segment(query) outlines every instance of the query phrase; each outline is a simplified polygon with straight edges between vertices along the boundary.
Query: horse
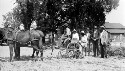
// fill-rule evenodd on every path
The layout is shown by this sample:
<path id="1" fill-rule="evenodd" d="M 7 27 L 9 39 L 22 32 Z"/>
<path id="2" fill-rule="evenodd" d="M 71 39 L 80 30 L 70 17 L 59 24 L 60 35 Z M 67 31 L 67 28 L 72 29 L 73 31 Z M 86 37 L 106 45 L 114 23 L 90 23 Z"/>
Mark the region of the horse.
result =
<path id="1" fill-rule="evenodd" d="M 18 30 L 16 30 L 10 27 L 9 27 L 7 28 L 6 29 L 7 33 L 5 34 L 6 36 L 7 42 L 9 46 L 10 52 L 10 61 L 14 60 L 13 59 L 13 50 L 14 48 L 15 55 L 15 59 L 18 59 L 19 61 L 20 57 L 20 47 L 24 46 L 28 46 L 29 43 L 31 43 L 31 47 L 33 48 L 33 52 L 32 56 L 34 56 L 35 50 L 42 52 L 41 53 L 41 57 L 43 57 L 42 41 L 42 39 L 44 36 L 43 32 L 39 30 L 30 30 L 32 31 L 28 30 L 24 31 Z M 41 58 L 42 60 L 44 59 L 42 58 Z"/>
<path id="2" fill-rule="evenodd" d="M 31 43 L 32 46 L 35 46 L 35 43 L 37 46 L 36 48 L 33 48 L 33 54 L 32 54 L 32 59 L 34 57 L 34 54 L 36 50 L 36 54 L 38 56 L 39 50 L 40 48 L 39 49 L 36 49 L 38 47 L 42 46 L 43 44 L 42 44 L 43 42 L 42 42 L 44 40 L 40 39 L 40 41 L 38 41 L 37 39 L 39 39 L 40 36 L 39 37 L 38 36 L 34 36 L 38 38 L 33 39 L 36 40 L 36 41 L 33 41 Z M 45 35 L 43 34 L 44 33 L 38 30 L 32 30 L 31 32 L 33 33 L 36 33 L 37 35 L 41 34 L 42 37 Z M 36 32 L 38 32 L 37 34 Z M 42 50 L 44 49 L 42 48 Z M 39 33 L 39 34 L 38 34 Z M 33 37 L 33 36 L 32 36 Z M 37 41 L 37 42 L 36 41 Z"/>

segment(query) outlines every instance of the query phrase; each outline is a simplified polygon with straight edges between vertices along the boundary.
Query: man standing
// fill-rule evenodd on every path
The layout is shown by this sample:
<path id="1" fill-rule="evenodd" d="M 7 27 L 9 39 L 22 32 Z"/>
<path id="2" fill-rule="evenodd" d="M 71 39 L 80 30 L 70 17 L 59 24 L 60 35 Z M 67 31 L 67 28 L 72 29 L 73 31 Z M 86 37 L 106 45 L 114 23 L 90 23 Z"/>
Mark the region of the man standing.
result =
<path id="1" fill-rule="evenodd" d="M 98 26 L 95 26 L 93 38 L 93 48 L 94 56 L 95 58 L 97 54 L 98 57 L 99 53 L 98 54 L 99 51 L 99 45 L 98 47 L 99 43 L 98 45 L 99 41 L 99 31 L 97 27 Z"/>
<path id="2" fill-rule="evenodd" d="M 67 27 L 66 30 L 66 34 L 69 38 L 71 34 L 71 33 L 70 29 Z"/>
<path id="3" fill-rule="evenodd" d="M 79 40 L 79 36 L 78 32 L 74 29 L 73 31 L 71 43 L 76 44 L 77 44 L 77 43 Z M 80 48 L 76 46 L 75 45 L 75 49 L 79 49 L 79 50 L 75 50 L 74 53 L 73 57 L 78 58 L 79 58 L 80 53 Z"/>
<path id="4" fill-rule="evenodd" d="M 88 29 L 86 34 L 87 38 L 87 45 L 88 51 L 88 55 L 90 55 L 91 49 L 91 35 L 89 30 Z"/>
<path id="5" fill-rule="evenodd" d="M 84 31 L 81 31 L 81 38 L 80 42 L 81 46 L 80 50 L 82 53 L 83 56 L 83 48 L 85 48 L 85 57 L 86 55 L 87 42 L 87 36 L 86 36 Z"/>
<path id="6" fill-rule="evenodd" d="M 75 29 L 73 30 L 72 39 L 73 42 L 78 42 L 79 40 L 79 35 Z"/>
<path id="7" fill-rule="evenodd" d="M 105 31 L 104 26 L 101 26 L 101 32 L 100 36 L 101 42 L 100 40 L 101 53 L 101 58 L 107 57 L 106 48 L 107 43 L 108 45 L 108 34 L 106 30 Z"/>

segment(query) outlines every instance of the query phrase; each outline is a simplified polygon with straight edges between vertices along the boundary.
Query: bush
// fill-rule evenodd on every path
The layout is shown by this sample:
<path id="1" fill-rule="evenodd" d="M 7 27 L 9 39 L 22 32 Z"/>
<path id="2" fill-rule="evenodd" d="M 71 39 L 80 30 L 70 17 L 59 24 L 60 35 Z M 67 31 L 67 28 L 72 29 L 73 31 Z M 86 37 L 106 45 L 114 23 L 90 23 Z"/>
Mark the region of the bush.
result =
<path id="1" fill-rule="evenodd" d="M 108 50 L 107 48 L 107 54 L 110 56 L 124 56 L 125 58 L 125 47 L 112 47 L 110 46 Z"/>

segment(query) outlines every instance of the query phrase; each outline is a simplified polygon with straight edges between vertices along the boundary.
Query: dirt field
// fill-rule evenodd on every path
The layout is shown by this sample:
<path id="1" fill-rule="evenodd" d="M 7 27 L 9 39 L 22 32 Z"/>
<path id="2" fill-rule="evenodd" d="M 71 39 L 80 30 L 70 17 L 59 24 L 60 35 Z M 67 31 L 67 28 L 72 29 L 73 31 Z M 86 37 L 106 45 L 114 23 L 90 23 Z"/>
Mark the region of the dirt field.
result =
<path id="1" fill-rule="evenodd" d="M 48 50 L 44 51 L 44 60 L 42 61 L 36 61 L 30 57 L 32 54 L 32 48 L 28 48 L 22 47 L 21 50 L 21 59 L 20 61 L 8 62 L 9 58 L 9 50 L 8 46 L 4 46 L 2 47 L 1 45 L 0 50 L 0 70 L 3 71 L 125 71 L 125 58 L 114 57 L 104 58 L 105 59 L 97 57 L 96 58 L 91 56 L 85 56 L 84 58 L 80 59 L 72 59 L 66 58 L 58 59 L 56 58 L 58 54 L 59 50 L 54 50 L 53 54 L 51 56 L 51 50 Z"/>

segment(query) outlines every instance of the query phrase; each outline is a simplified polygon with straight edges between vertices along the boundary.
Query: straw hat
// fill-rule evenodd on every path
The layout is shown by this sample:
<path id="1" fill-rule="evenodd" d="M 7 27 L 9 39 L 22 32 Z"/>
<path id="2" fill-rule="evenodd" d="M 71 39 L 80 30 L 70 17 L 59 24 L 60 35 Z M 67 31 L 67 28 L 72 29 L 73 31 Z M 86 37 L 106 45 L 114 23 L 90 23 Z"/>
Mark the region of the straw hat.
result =
<path id="1" fill-rule="evenodd" d="M 76 32 L 75 28 L 73 31 L 74 32 Z"/>
<path id="2" fill-rule="evenodd" d="M 22 24 L 20 24 L 20 26 L 25 26 Z"/>
<path id="3" fill-rule="evenodd" d="M 81 31 L 81 33 L 86 33 L 83 31 Z"/>
<path id="4" fill-rule="evenodd" d="M 105 26 L 100 26 L 101 28 L 105 28 Z"/>

